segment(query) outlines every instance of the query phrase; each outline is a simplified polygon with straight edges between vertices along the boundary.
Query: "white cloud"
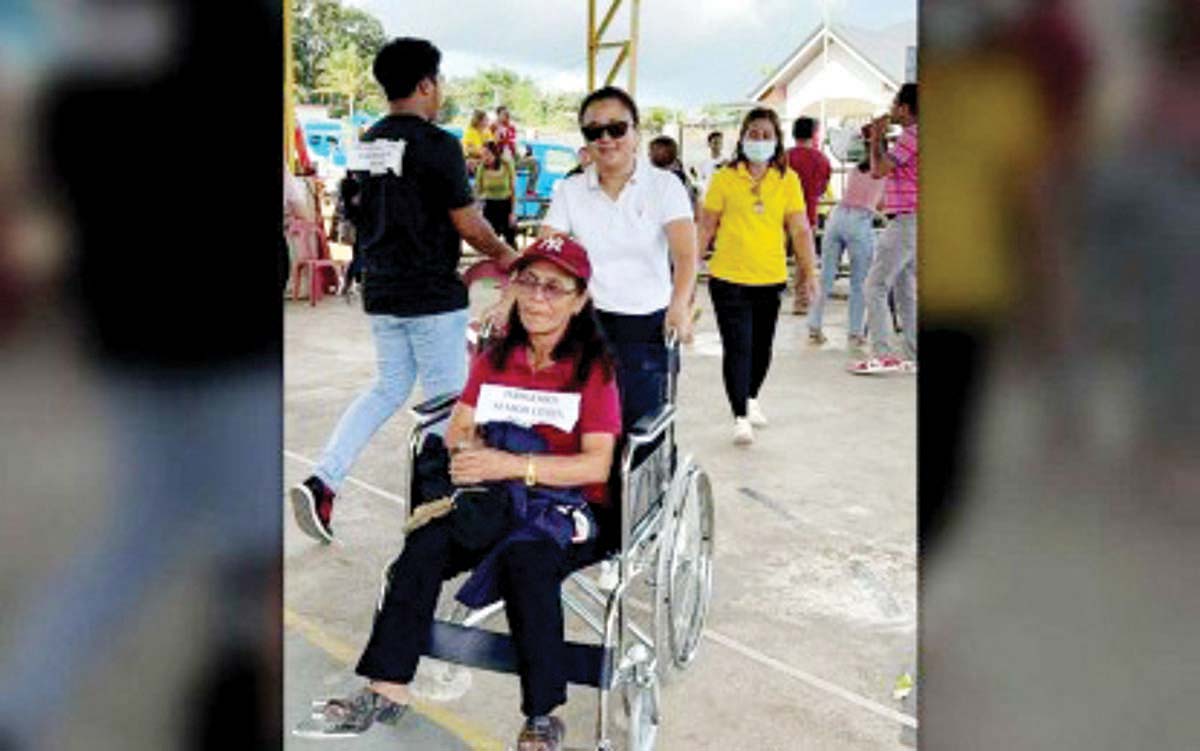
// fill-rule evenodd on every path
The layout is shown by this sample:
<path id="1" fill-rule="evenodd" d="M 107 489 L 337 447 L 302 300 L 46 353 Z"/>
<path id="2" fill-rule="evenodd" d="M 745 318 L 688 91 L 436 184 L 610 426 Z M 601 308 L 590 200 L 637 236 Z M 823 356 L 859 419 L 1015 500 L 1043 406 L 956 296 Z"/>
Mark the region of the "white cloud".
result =
<path id="1" fill-rule="evenodd" d="M 641 0 L 637 94 L 640 103 L 685 107 L 744 99 L 748 90 L 762 79 L 761 68 L 778 65 L 820 21 L 821 3 L 817 0 Z M 585 87 L 587 2 L 581 0 L 435 0 L 420 3 L 394 0 L 346 0 L 378 16 L 389 34 L 427 37 L 443 50 L 445 71 L 451 75 L 468 75 L 483 67 L 503 66 L 530 76 L 550 90 L 580 90 Z M 831 0 L 837 18 L 864 26 L 880 27 L 897 20 L 916 18 L 916 0 Z M 627 0 L 610 28 L 610 38 L 618 38 L 628 30 L 628 9 L 631 4 Z M 597 77 L 603 79 L 612 56 L 600 61 Z M 605 0 L 597 0 L 598 14 L 607 10 Z"/>

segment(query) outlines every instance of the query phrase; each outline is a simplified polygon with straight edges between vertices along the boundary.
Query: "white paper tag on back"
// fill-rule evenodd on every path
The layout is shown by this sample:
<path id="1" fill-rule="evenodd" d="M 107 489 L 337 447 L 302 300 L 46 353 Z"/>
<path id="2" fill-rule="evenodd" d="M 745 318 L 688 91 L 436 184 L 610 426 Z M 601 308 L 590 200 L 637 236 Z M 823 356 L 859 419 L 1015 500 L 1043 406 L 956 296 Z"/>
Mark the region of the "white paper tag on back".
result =
<path id="1" fill-rule="evenodd" d="M 490 422 L 509 422 L 529 428 L 537 424 L 549 425 L 565 432 L 571 432 L 578 422 L 580 406 L 580 394 L 533 390 L 488 384 L 481 386 L 474 419 L 478 425 Z"/>
<path id="2" fill-rule="evenodd" d="M 402 173 L 402 161 L 407 143 L 401 139 L 396 141 L 386 140 L 378 140 L 367 142 L 360 142 L 349 146 L 347 150 L 347 170 L 366 171 L 373 175 L 382 175 L 389 171 L 399 177 Z"/>

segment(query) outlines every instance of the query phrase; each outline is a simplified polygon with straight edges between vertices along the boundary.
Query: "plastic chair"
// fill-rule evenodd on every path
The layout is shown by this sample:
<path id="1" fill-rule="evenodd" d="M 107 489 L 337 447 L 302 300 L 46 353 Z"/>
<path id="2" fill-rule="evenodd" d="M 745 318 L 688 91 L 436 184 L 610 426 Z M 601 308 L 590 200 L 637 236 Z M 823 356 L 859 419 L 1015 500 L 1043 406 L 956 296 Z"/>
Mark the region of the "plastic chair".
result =
<path id="1" fill-rule="evenodd" d="M 307 266 L 309 273 L 309 294 L 310 306 L 315 306 L 317 302 L 323 295 L 322 274 L 320 270 L 324 268 L 330 268 L 334 270 L 340 285 L 345 273 L 346 262 L 327 258 L 319 259 L 310 258 L 297 261 L 293 269 L 293 281 L 292 300 L 299 299 L 303 272 Z"/>

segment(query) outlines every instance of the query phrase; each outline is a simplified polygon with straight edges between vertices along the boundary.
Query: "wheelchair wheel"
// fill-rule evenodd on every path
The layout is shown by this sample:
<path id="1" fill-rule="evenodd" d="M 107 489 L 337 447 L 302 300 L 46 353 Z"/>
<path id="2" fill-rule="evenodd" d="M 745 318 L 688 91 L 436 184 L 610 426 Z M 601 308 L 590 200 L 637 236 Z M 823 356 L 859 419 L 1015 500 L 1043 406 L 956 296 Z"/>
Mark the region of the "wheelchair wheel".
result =
<path id="1" fill-rule="evenodd" d="M 681 472 L 682 487 L 677 491 L 671 516 L 664 529 L 664 537 L 659 553 L 656 582 L 655 635 L 660 673 L 667 674 L 667 664 L 683 671 L 692 661 L 698 649 L 711 597 L 714 515 L 711 485 L 707 475 L 697 466 L 689 464 Z"/>

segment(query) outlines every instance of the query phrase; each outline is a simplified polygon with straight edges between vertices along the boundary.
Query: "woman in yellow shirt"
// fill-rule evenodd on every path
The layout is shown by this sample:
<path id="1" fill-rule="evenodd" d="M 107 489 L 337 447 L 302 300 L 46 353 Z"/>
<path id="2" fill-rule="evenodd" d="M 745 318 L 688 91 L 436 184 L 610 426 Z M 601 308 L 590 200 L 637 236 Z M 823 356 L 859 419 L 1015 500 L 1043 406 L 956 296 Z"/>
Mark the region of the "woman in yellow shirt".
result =
<path id="1" fill-rule="evenodd" d="M 483 201 L 483 214 L 496 233 L 504 238 L 511 246 L 516 247 L 514 197 L 515 172 L 511 162 L 502 158 L 503 148 L 500 143 L 494 141 L 486 143 L 483 159 L 475 174 L 474 186 L 476 197 Z"/>
<path id="2" fill-rule="evenodd" d="M 816 300 L 818 292 L 812 236 L 798 175 L 789 168 L 780 139 L 781 128 L 777 114 L 768 108 L 750 110 L 742 123 L 739 141 L 732 161 L 713 175 L 704 200 L 699 232 L 699 247 L 705 248 L 715 235 L 715 252 L 709 264 L 709 285 L 723 346 L 723 375 L 726 392 L 734 415 L 734 443 L 744 446 L 753 442 L 753 428 L 768 424 L 757 399 L 771 362 L 774 333 L 782 294 L 788 280 L 785 237 L 790 236 L 797 251 L 798 275 L 803 278 L 811 300 Z"/>
<path id="3" fill-rule="evenodd" d="M 464 131 L 462 138 L 463 147 L 469 173 L 473 175 L 478 165 L 483 161 L 485 145 L 494 140 L 491 132 L 488 128 L 487 121 L 488 117 L 486 112 L 482 110 L 474 110 L 469 125 Z"/>

